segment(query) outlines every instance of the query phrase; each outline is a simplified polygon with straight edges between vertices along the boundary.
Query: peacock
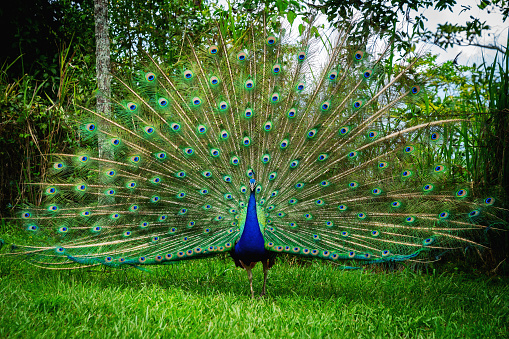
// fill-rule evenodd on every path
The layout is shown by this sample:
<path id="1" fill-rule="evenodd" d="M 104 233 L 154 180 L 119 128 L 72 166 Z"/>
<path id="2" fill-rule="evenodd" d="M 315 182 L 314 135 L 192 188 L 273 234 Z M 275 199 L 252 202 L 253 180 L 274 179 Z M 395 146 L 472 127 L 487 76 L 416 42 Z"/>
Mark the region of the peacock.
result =
<path id="1" fill-rule="evenodd" d="M 52 153 L 51 173 L 45 182 L 37 183 L 44 195 L 43 204 L 25 206 L 18 211 L 27 239 L 12 245 L 9 255 L 22 256 L 38 268 L 67 269 L 101 265 L 113 268 L 142 268 L 146 265 L 164 265 L 228 252 L 237 266 L 247 271 L 251 294 L 254 298 L 252 268 L 261 261 L 264 275 L 262 296 L 266 294 L 267 275 L 278 253 L 327 260 L 346 268 L 389 262 L 432 260 L 438 253 L 469 246 L 484 247 L 482 236 L 498 220 L 495 196 L 473 199 L 471 183 L 463 181 L 442 149 L 453 145 L 458 125 L 474 124 L 459 118 L 440 119 L 419 109 L 426 104 L 426 81 L 414 70 L 420 55 L 402 58 L 400 64 L 389 66 L 390 42 L 374 39 L 353 44 L 348 27 L 323 37 L 310 20 L 297 30 L 284 23 L 254 23 L 234 39 L 220 22 L 198 38 L 189 36 L 182 40 L 188 51 L 175 67 L 165 65 L 147 54 L 142 69 L 127 78 L 114 77 L 116 93 L 111 99 L 111 114 L 106 116 L 85 107 L 78 108 L 85 117 L 78 132 L 82 147 L 73 154 Z"/>

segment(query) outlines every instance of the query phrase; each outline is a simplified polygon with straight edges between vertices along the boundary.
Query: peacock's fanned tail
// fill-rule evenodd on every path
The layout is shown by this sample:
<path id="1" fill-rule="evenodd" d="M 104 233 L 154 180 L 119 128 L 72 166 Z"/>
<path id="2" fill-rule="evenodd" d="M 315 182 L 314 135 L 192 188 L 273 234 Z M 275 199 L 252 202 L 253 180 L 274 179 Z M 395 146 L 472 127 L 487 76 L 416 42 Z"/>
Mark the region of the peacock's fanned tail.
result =
<path id="1" fill-rule="evenodd" d="M 398 72 L 388 77 L 384 71 L 385 51 L 376 56 L 365 47 L 347 44 L 348 32 L 334 32 L 329 45 L 326 49 L 309 28 L 295 40 L 292 28 L 273 30 L 249 29 L 237 40 L 224 37 L 225 31 L 219 25 L 206 47 L 195 48 L 190 38 L 183 41 L 191 51 L 179 69 L 166 69 L 148 56 L 146 68 L 130 81 L 114 80 L 122 89 L 113 101 L 110 118 L 83 107 L 89 118 L 82 123 L 80 134 L 85 146 L 75 154 L 54 154 L 59 160 L 52 165 L 52 176 L 49 182 L 39 184 L 45 195 L 45 204 L 22 209 L 21 214 L 27 234 L 26 241 L 15 245 L 16 253 L 26 254 L 34 264 L 48 268 L 67 268 L 97 265 L 120 267 L 170 263 L 230 251 L 238 240 L 245 224 L 250 178 L 256 178 L 257 214 L 267 250 L 337 261 L 343 259 L 372 263 L 427 258 L 424 254 L 472 245 L 482 246 L 478 237 L 497 219 L 494 196 L 478 201 L 471 199 L 470 183 L 457 183 L 448 159 L 439 150 L 451 143 L 450 133 L 461 119 L 440 120 L 422 114 L 406 121 L 399 118 L 399 111 L 422 100 L 423 82 L 411 71 L 417 58 L 395 68 Z M 434 159 L 432 167 L 421 163 L 425 158 Z M 101 152 L 96 147 L 102 139 Z"/>

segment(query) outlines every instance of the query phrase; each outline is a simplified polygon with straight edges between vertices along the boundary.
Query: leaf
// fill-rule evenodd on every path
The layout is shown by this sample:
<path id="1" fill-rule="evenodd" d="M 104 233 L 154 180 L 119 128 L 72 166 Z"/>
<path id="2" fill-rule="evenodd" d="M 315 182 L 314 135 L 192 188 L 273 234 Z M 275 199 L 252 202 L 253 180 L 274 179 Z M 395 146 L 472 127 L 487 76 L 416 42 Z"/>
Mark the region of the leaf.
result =
<path id="1" fill-rule="evenodd" d="M 312 26 L 310 30 L 311 34 L 313 35 L 317 38 L 321 37 L 320 36 L 318 29 L 316 26 Z"/>
<path id="2" fill-rule="evenodd" d="M 293 11 L 289 11 L 287 14 L 287 20 L 289 21 L 290 25 L 293 25 L 293 23 L 295 19 L 297 16 Z"/>
<path id="3" fill-rule="evenodd" d="M 299 35 L 302 35 L 305 30 L 305 26 L 302 24 L 300 24 L 299 27 Z"/>

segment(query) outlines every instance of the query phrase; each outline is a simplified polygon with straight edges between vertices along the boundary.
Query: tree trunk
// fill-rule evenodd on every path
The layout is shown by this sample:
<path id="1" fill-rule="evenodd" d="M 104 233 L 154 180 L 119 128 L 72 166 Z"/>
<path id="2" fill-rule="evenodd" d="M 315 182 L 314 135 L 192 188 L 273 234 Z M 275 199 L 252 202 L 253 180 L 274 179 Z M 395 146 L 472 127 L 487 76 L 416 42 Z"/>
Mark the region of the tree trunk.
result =
<path id="1" fill-rule="evenodd" d="M 97 101 L 96 106 L 96 111 L 106 118 L 111 118 L 111 112 L 110 106 L 111 88 L 110 61 L 110 48 L 108 18 L 108 0 L 94 0 L 95 18 L 96 54 L 96 73 L 98 89 L 96 97 Z M 109 123 L 101 119 L 96 123 L 99 130 L 98 137 L 98 157 L 104 159 L 113 160 L 114 156 L 112 148 L 107 146 L 108 138 L 104 132 L 109 132 L 110 128 Z M 114 202 L 103 195 L 99 191 L 99 204 L 103 205 Z M 100 163 L 99 166 L 100 175 L 106 170 Z"/>

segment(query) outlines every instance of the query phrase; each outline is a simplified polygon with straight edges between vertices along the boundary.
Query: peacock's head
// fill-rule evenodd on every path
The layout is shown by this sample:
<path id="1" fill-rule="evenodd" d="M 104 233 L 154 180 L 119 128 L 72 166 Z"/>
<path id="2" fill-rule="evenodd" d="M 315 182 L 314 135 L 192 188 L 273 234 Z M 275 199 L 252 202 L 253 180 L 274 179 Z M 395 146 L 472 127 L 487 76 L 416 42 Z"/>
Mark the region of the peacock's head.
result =
<path id="1" fill-rule="evenodd" d="M 249 184 L 252 192 L 253 190 L 254 192 L 256 185 L 256 180 L 253 178 L 251 178 Z"/>

